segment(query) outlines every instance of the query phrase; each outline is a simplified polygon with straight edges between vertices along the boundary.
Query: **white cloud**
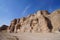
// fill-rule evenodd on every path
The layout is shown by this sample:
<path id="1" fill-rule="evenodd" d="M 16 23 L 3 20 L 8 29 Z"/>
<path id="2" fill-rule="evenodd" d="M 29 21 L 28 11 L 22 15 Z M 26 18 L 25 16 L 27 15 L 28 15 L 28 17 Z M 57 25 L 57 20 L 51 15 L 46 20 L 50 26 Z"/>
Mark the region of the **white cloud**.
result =
<path id="1" fill-rule="evenodd" d="M 22 13 L 24 15 L 25 15 L 27 11 L 30 7 L 30 5 L 26 6 Z"/>

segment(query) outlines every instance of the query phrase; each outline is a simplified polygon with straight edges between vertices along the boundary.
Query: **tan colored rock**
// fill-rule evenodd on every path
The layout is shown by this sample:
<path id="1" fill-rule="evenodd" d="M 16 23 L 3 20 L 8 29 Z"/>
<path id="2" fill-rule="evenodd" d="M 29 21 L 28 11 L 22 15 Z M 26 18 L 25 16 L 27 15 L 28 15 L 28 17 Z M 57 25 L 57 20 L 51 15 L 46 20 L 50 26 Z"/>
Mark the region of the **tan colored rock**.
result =
<path id="1" fill-rule="evenodd" d="M 50 14 L 47 10 L 42 10 L 42 15 L 46 17 Z"/>
<path id="2" fill-rule="evenodd" d="M 58 31 L 60 31 L 60 10 L 58 10 L 53 12 L 52 11 L 51 15 L 50 15 L 53 28 L 52 32 L 53 30 L 53 32 Z"/>
<path id="3" fill-rule="evenodd" d="M 13 19 L 15 20 L 11 21 L 10 28 L 10 32 L 14 32 L 15 26 L 17 22 L 17 19 Z"/>
<path id="4" fill-rule="evenodd" d="M 37 13 L 30 15 L 26 17 L 15 19 L 11 22 L 10 27 L 8 28 L 10 31 L 11 32 L 51 32 L 54 31 L 52 32 L 56 31 L 60 31 L 60 13 L 59 15 L 60 11 L 59 10 L 57 11 L 52 12 L 52 14 L 49 14 L 49 12 L 45 10 L 41 10 L 43 11 L 37 11 Z"/>
<path id="5" fill-rule="evenodd" d="M 39 27 L 42 33 L 43 32 L 49 32 L 49 29 L 48 28 L 46 18 L 45 20 L 44 15 L 41 14 L 43 14 L 42 11 L 38 11 L 37 13 L 38 21 L 39 19 L 38 23 L 39 21 Z"/>
<path id="6" fill-rule="evenodd" d="M 21 28 L 21 32 L 30 32 L 31 28 L 29 24 L 27 25 L 23 25 Z"/>
<path id="7" fill-rule="evenodd" d="M 17 21 L 18 24 L 20 22 L 20 18 L 18 18 Z"/>
<path id="8" fill-rule="evenodd" d="M 38 32 L 38 27 L 39 27 L 38 23 L 38 19 L 34 19 L 32 20 L 31 21 L 31 26 L 32 32 Z"/>
<path id="9" fill-rule="evenodd" d="M 33 14 L 25 18 L 26 17 L 24 17 L 20 19 L 16 19 L 11 22 L 11 24 L 10 31 L 17 32 L 17 30 L 20 30 L 22 32 L 42 32 L 49 31 L 47 25 L 47 23 L 44 17 L 43 13 L 47 14 L 47 12 L 43 11 L 45 12 L 41 11 L 38 11 L 37 14 Z M 22 27 L 20 29 L 18 27 Z M 19 26 L 19 25 L 20 25 L 21 26 Z"/>
<path id="10" fill-rule="evenodd" d="M 17 23 L 15 26 L 14 32 L 16 33 L 17 31 L 18 33 L 21 27 L 20 23 Z"/>
<path id="11" fill-rule="evenodd" d="M 22 18 L 21 18 L 19 23 L 22 25 L 20 26 L 24 25 L 24 21 L 27 19 L 24 17 Z"/>

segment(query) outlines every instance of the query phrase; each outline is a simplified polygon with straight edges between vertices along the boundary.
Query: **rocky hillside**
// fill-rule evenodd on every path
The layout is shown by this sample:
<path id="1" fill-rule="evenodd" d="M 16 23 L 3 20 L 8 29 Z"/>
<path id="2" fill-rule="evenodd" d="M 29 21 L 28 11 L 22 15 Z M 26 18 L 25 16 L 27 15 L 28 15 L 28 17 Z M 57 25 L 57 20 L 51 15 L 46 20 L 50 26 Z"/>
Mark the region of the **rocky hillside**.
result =
<path id="1" fill-rule="evenodd" d="M 2 25 L 0 28 L 0 32 L 3 31 L 7 31 L 8 26 L 6 25 Z"/>
<path id="2" fill-rule="evenodd" d="M 47 12 L 49 11 L 43 10 L 42 11 L 38 11 L 34 14 L 26 16 L 28 17 L 19 18 L 12 20 L 10 25 L 7 30 L 9 32 L 16 32 L 14 33 L 23 32 L 40 32 L 38 33 L 43 32 L 59 32 L 60 30 L 60 10 L 55 11 L 51 13 Z"/>

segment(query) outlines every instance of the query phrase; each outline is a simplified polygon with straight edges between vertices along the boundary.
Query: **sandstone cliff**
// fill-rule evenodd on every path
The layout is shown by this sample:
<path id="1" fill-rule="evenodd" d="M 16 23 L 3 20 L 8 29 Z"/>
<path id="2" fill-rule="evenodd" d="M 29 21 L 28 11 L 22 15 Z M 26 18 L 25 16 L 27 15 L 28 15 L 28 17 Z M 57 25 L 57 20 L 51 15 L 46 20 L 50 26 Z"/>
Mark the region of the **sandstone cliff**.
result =
<path id="1" fill-rule="evenodd" d="M 37 13 L 35 14 L 30 15 L 26 17 L 20 18 L 19 18 L 12 20 L 10 26 L 8 28 L 8 32 L 16 32 L 14 33 L 19 32 L 51 32 L 60 31 L 60 10 L 55 11 L 51 13 L 47 12 L 49 11 L 43 10 L 41 11 L 37 11 Z"/>

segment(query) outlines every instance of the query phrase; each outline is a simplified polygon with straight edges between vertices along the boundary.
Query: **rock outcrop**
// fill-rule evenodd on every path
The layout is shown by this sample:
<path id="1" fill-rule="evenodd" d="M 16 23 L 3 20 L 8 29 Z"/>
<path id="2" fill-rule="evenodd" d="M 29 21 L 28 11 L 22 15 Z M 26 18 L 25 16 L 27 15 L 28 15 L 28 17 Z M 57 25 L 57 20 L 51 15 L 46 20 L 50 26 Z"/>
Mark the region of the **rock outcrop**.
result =
<path id="1" fill-rule="evenodd" d="M 0 28 L 0 32 L 6 30 L 7 31 L 8 26 L 6 25 L 2 25 Z"/>
<path id="2" fill-rule="evenodd" d="M 53 27 L 52 31 L 55 32 L 56 30 L 56 32 L 60 31 L 60 10 L 59 10 L 52 12 L 50 15 L 51 23 Z"/>
<path id="3" fill-rule="evenodd" d="M 11 21 L 10 27 L 8 27 L 9 32 L 16 32 L 14 33 L 19 32 L 49 32 L 60 31 L 60 10 L 52 12 L 51 14 L 47 11 L 45 10 L 41 10 L 43 11 L 37 11 L 37 13 L 35 14 L 30 15 L 26 17 L 20 18 L 15 19 Z"/>

